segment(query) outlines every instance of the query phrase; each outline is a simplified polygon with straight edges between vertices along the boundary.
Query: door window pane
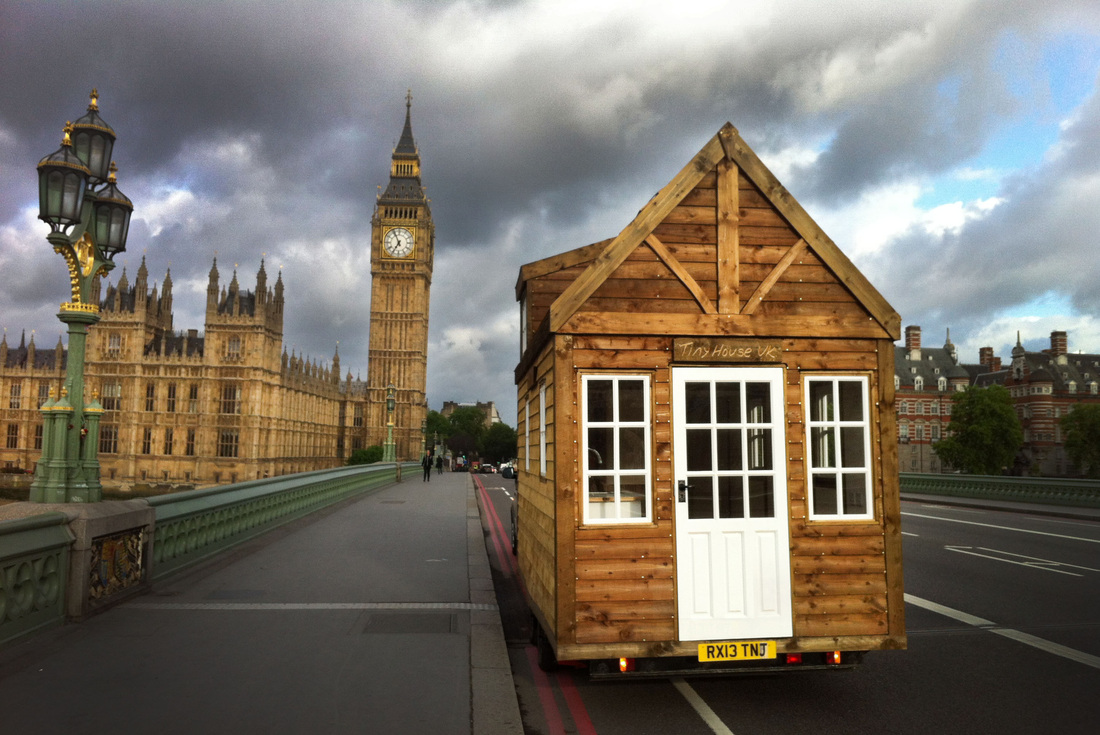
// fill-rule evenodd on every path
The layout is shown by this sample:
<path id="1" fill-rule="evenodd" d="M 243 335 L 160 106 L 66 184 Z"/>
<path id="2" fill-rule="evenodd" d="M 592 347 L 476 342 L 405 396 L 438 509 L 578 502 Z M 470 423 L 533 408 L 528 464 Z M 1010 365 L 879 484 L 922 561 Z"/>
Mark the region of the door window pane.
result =
<path id="1" fill-rule="evenodd" d="M 769 476 L 754 476 L 748 478 L 749 492 L 749 511 L 750 517 L 757 518 L 774 517 L 775 512 L 774 503 L 774 497 L 773 478 Z"/>
<path id="2" fill-rule="evenodd" d="M 719 518 L 744 518 L 743 481 L 741 477 L 721 476 L 718 480 L 718 504 Z"/>
<path id="3" fill-rule="evenodd" d="M 772 458 L 771 429 L 750 429 L 748 435 L 750 464 L 749 469 L 754 470 L 772 470 Z"/>
<path id="4" fill-rule="evenodd" d="M 741 429 L 717 429 L 716 433 L 718 454 L 717 458 L 718 470 L 723 471 L 734 471 L 743 469 L 741 438 Z"/>
<path id="5" fill-rule="evenodd" d="M 685 415 L 687 424 L 701 424 L 710 423 L 710 395 L 710 382 L 685 383 Z"/>
<path id="6" fill-rule="evenodd" d="M 771 422 L 770 407 L 770 385 L 766 383 L 746 383 L 746 406 L 748 423 L 767 423 Z"/>
<path id="7" fill-rule="evenodd" d="M 707 429 L 686 431 L 687 451 L 687 468 L 689 472 L 712 470 L 711 459 L 712 455 L 711 448 L 711 430 Z"/>
<path id="8" fill-rule="evenodd" d="M 698 477 L 692 479 L 687 490 L 688 512 L 689 519 L 707 519 L 714 518 L 713 487 L 710 477 Z"/>
<path id="9" fill-rule="evenodd" d="M 717 423 L 741 423 L 740 383 L 732 382 L 717 382 L 715 386 Z"/>

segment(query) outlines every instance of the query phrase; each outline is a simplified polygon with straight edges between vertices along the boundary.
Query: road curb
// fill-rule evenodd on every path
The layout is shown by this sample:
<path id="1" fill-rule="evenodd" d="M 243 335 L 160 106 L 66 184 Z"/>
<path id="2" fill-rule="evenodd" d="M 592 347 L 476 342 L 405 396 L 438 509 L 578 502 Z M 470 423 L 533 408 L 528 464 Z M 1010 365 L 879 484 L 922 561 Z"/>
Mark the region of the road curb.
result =
<path id="1" fill-rule="evenodd" d="M 467 502 L 468 557 L 470 601 L 474 603 L 493 604 L 493 611 L 471 611 L 470 660 L 471 708 L 471 732 L 481 735 L 521 735 L 524 731 L 499 611 L 496 607 L 496 597 L 481 519 L 481 506 L 472 477 L 466 476 Z"/>

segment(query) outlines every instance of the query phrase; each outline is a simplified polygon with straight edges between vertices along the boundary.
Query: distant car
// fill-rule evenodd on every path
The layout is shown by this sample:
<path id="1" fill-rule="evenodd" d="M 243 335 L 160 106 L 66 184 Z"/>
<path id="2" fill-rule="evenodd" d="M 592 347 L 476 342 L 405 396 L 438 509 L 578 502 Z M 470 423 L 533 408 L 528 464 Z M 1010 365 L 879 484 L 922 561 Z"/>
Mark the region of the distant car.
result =
<path id="1" fill-rule="evenodd" d="M 496 472 L 495 467 L 490 463 L 484 463 L 480 465 L 479 472 L 483 474 L 491 474 Z"/>
<path id="2" fill-rule="evenodd" d="M 501 476 L 506 479 L 514 479 L 516 476 L 514 467 L 510 465 L 506 465 L 501 467 L 500 472 Z"/>

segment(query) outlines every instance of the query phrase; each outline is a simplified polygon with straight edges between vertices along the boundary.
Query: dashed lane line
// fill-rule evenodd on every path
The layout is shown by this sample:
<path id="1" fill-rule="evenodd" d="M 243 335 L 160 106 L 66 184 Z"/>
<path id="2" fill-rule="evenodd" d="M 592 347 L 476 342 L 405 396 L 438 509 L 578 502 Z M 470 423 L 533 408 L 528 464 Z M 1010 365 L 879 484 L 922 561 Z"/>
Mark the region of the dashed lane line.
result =
<path id="1" fill-rule="evenodd" d="M 911 604 L 1001 636 L 1020 642 L 1046 652 L 1084 664 L 1093 668 L 1100 669 L 1100 657 L 1080 651 L 1013 629 L 1002 627 L 991 621 L 906 593 L 904 596 L 906 603 Z"/>

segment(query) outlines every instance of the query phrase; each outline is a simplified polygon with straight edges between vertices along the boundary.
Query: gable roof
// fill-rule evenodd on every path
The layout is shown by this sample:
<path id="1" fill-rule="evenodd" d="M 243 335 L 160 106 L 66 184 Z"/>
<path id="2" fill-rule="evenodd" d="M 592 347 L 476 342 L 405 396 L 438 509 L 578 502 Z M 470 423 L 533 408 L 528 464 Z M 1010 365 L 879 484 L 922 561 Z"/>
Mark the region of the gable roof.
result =
<path id="1" fill-rule="evenodd" d="M 895 340 L 901 335 L 900 316 L 804 210 L 756 155 L 730 123 L 726 123 L 675 177 L 662 188 L 614 239 L 581 249 L 590 258 L 594 248 L 598 253 L 587 267 L 554 301 L 548 313 L 548 325 L 550 333 L 559 332 L 624 261 L 641 246 L 648 246 L 692 294 L 705 314 L 750 316 L 789 265 L 804 251 L 811 251 L 833 274 L 878 325 L 884 334 Z M 699 183 L 706 176 L 716 171 L 728 174 L 734 165 L 755 186 L 800 238 L 749 298 L 740 298 L 737 270 L 737 231 L 739 212 L 736 196 L 717 203 L 719 289 L 717 304 L 712 301 L 662 244 L 654 231 Z M 526 265 L 521 271 L 520 283 L 536 274 L 551 258 Z"/>

